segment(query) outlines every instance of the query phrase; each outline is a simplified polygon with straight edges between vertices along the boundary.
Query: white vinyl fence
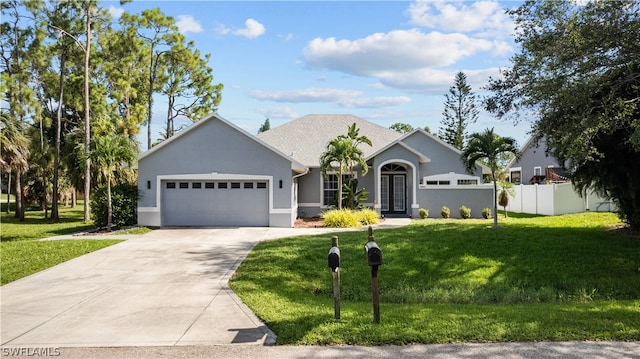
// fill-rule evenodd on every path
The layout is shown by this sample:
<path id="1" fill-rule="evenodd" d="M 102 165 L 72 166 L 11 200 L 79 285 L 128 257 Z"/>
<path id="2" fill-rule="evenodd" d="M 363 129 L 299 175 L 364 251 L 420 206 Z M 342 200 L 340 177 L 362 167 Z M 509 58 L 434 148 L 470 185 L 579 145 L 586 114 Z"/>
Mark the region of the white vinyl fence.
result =
<path id="1" fill-rule="evenodd" d="M 602 198 L 592 192 L 585 197 L 581 197 L 575 191 L 571 183 L 556 183 L 558 184 L 537 185 L 517 185 L 513 187 L 514 197 L 509 197 L 509 204 L 506 209 L 510 212 L 516 212 L 533 214 L 552 215 L 556 215 L 589 211 L 597 211 L 601 212 L 616 211 L 617 209 L 614 203 L 610 200 Z M 498 209 L 503 209 L 500 205 Z"/>

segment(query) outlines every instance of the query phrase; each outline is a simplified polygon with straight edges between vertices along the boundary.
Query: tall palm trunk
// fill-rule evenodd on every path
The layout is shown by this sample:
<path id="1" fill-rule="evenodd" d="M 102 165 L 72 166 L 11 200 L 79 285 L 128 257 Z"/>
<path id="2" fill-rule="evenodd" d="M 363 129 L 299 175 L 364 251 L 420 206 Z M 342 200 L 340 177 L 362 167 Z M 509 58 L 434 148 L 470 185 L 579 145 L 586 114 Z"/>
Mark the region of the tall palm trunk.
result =
<path id="1" fill-rule="evenodd" d="M 492 171 L 492 176 L 494 191 L 494 198 L 493 205 L 494 209 L 493 224 L 493 228 L 497 228 L 498 226 L 498 218 L 497 220 L 498 215 L 497 200 L 497 183 L 494 171 Z"/>
<path id="2" fill-rule="evenodd" d="M 111 232 L 112 224 L 112 206 L 111 185 L 111 177 L 110 174 L 107 178 L 107 201 L 108 201 L 107 205 L 108 209 L 107 208 L 108 213 L 107 224 L 107 230 Z"/>
<path id="3" fill-rule="evenodd" d="M 84 63 L 84 100 L 85 122 L 84 144 L 86 153 L 88 154 L 90 150 L 90 141 L 91 137 L 90 132 L 90 125 L 89 80 L 89 63 L 90 55 L 91 33 L 91 3 L 87 1 L 86 8 L 86 39 Z M 84 193 L 84 221 L 89 221 L 90 217 L 90 209 L 89 204 L 91 184 L 91 161 L 88 155 L 85 164 Z"/>
<path id="4" fill-rule="evenodd" d="M 64 89 L 65 63 L 66 61 L 66 52 L 64 49 L 61 54 L 60 65 L 59 90 L 59 97 L 57 113 L 55 141 L 54 158 L 52 202 L 51 219 L 56 222 L 59 221 L 58 202 L 59 199 L 58 194 L 58 182 L 61 139 L 61 127 L 62 109 Z"/>
<path id="5" fill-rule="evenodd" d="M 24 205 L 22 189 L 23 188 L 22 184 L 23 180 L 21 175 L 20 170 L 16 170 L 15 187 L 15 218 L 18 218 L 21 222 L 25 220 L 24 213 Z"/>

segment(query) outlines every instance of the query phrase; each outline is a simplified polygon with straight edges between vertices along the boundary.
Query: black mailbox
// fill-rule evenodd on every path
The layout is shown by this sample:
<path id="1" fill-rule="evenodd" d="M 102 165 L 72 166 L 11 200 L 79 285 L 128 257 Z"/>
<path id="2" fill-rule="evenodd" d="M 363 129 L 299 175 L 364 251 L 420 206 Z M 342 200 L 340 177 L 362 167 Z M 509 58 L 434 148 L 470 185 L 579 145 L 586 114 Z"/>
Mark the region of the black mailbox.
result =
<path id="1" fill-rule="evenodd" d="M 338 267 L 340 267 L 340 251 L 338 247 L 332 247 L 329 252 L 328 257 L 328 266 L 335 272 Z"/>
<path id="2" fill-rule="evenodd" d="M 376 242 L 372 241 L 368 241 L 365 245 L 365 252 L 369 266 L 377 266 L 382 264 L 382 254 L 380 249 Z"/>

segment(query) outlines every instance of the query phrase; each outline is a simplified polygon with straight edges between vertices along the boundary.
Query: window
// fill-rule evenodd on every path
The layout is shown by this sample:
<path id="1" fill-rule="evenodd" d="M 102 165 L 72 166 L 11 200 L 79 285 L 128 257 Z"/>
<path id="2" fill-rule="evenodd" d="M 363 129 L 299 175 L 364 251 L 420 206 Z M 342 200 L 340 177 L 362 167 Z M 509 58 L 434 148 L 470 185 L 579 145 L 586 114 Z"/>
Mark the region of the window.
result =
<path id="1" fill-rule="evenodd" d="M 218 188 L 221 189 L 225 189 L 229 187 L 227 187 L 228 183 L 226 182 L 221 182 L 219 183 L 218 184 Z"/>
<path id="2" fill-rule="evenodd" d="M 198 189 L 202 188 L 202 183 L 200 182 L 193 182 L 192 184 L 192 188 L 194 189 Z"/>
<path id="3" fill-rule="evenodd" d="M 255 185 L 251 182 L 245 182 L 243 186 L 246 189 L 252 189 L 254 186 Z"/>
<path id="4" fill-rule="evenodd" d="M 231 184 L 231 188 L 234 189 L 242 188 L 241 187 L 239 182 L 232 182 Z"/>
<path id="5" fill-rule="evenodd" d="M 180 182 L 179 184 L 179 188 L 184 189 L 188 188 L 189 186 L 188 187 L 189 183 L 187 182 Z"/>
<path id="6" fill-rule="evenodd" d="M 323 178 L 323 205 L 327 206 L 331 205 L 335 203 L 338 192 L 338 174 L 328 174 L 326 178 Z M 354 177 L 350 174 L 346 174 L 348 175 L 343 175 L 343 184 L 347 182 L 350 178 Z"/>
<path id="7" fill-rule="evenodd" d="M 517 185 L 521 184 L 521 172 L 519 171 L 513 171 L 509 174 L 511 175 L 510 182 Z"/>
<path id="8" fill-rule="evenodd" d="M 437 174 L 424 177 L 421 182 L 428 186 L 446 186 L 477 185 L 481 183 L 481 180 L 479 176 L 468 175 L 454 172 L 448 172 L 450 173 Z"/>
<path id="9" fill-rule="evenodd" d="M 175 189 L 176 187 L 176 183 L 174 182 L 167 182 L 166 184 L 166 188 L 169 189 Z"/>
<path id="10" fill-rule="evenodd" d="M 260 189 L 266 189 L 267 187 L 267 183 L 265 182 L 258 182 L 257 184 L 257 188 Z"/>
<path id="11" fill-rule="evenodd" d="M 205 184 L 205 188 L 207 189 L 211 189 L 215 188 L 215 186 L 213 182 L 206 182 Z"/>
<path id="12" fill-rule="evenodd" d="M 458 181 L 457 179 L 457 184 L 460 185 L 476 185 L 478 184 L 478 180 L 474 179 L 459 179 Z"/>
<path id="13" fill-rule="evenodd" d="M 542 174 L 541 167 L 539 166 L 535 167 L 534 168 L 534 176 L 541 176 Z"/>

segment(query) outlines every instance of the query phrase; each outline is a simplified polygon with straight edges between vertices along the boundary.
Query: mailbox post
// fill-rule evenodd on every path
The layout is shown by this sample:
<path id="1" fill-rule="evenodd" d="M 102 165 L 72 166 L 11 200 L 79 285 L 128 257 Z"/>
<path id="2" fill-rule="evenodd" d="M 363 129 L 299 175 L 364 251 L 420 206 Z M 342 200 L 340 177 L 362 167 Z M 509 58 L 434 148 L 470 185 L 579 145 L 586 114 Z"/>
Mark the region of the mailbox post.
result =
<path id="1" fill-rule="evenodd" d="M 382 264 L 382 254 L 380 248 L 374 240 L 373 230 L 370 225 L 368 231 L 369 234 L 368 241 L 365 245 L 365 255 L 369 266 L 371 267 L 372 289 L 373 307 L 374 323 L 378 324 L 380 323 L 379 300 L 378 278 L 377 274 L 378 270 L 378 266 Z"/>
<path id="2" fill-rule="evenodd" d="M 339 273 L 340 261 L 340 251 L 338 247 L 338 237 L 336 236 L 331 237 L 332 242 L 332 246 L 329 251 L 328 258 L 328 265 L 332 272 L 333 280 L 334 307 L 334 316 L 336 320 L 340 320 L 340 277 Z"/>

